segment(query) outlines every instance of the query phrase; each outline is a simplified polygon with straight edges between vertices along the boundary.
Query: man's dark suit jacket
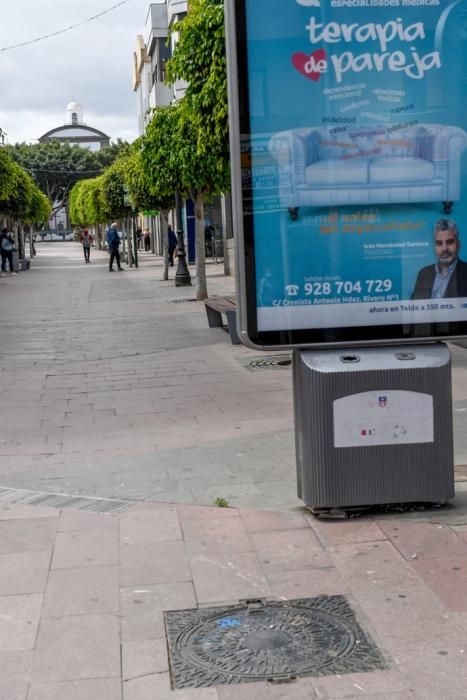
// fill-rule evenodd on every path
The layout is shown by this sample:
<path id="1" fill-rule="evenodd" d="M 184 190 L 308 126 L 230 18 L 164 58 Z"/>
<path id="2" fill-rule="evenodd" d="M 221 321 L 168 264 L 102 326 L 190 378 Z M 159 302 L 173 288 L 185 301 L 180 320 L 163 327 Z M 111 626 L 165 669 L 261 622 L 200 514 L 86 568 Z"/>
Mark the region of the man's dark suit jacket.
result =
<path id="1" fill-rule="evenodd" d="M 467 263 L 460 260 L 459 259 L 445 291 L 444 298 L 467 297 Z M 436 274 L 436 265 L 431 265 L 421 269 L 418 274 L 413 294 L 411 299 L 427 299 L 431 298 L 432 290 Z"/>

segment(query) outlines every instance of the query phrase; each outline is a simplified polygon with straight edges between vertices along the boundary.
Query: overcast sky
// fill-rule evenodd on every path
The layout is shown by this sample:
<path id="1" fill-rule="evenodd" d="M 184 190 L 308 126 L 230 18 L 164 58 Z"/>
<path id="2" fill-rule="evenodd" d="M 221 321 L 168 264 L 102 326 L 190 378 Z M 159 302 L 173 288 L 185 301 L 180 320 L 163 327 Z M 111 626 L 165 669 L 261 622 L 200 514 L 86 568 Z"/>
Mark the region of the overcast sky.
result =
<path id="1" fill-rule="evenodd" d="M 66 123 L 66 105 L 74 98 L 81 103 L 84 113 L 84 123 L 106 132 L 114 142 L 118 138 L 133 140 L 137 135 L 136 97 L 132 89 L 132 66 L 137 34 L 144 34 L 146 19 L 150 3 L 146 0 L 129 0 L 129 2 L 94 20 L 60 35 L 23 47 L 0 52 L 0 128 L 7 132 L 7 143 L 32 142 L 48 130 Z M 50 33 L 80 22 L 116 4 L 120 0 L 12 0 L 2 2 L 0 22 L 0 49 Z"/>

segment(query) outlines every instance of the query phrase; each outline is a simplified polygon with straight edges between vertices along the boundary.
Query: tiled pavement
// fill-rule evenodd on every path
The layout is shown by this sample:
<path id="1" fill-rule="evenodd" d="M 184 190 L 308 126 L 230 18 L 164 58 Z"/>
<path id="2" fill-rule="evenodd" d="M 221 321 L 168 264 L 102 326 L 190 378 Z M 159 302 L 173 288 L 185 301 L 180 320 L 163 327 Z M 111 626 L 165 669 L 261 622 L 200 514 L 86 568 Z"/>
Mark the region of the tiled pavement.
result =
<path id="1" fill-rule="evenodd" d="M 175 700 L 320 699 L 361 698 L 385 700 L 463 700 L 467 686 L 467 591 L 467 525 L 452 525 L 399 518 L 364 519 L 335 522 L 320 521 L 301 511 L 285 513 L 201 506 L 140 503 L 117 515 L 101 515 L 28 506 L 4 505 L 0 518 L 0 696 L 4 700 Z M 347 596 L 361 625 L 369 632 L 385 656 L 388 669 L 375 672 L 306 678 L 276 685 L 264 682 L 171 691 L 162 611 L 235 603 L 244 598 L 279 600 L 318 596 L 324 594 Z"/>
<path id="2" fill-rule="evenodd" d="M 0 486 L 123 498 L 139 501 L 120 514 L 106 515 L 0 503 L 0 700 L 224 700 L 271 699 L 464 700 L 467 696 L 467 502 L 465 482 L 457 482 L 457 497 L 452 507 L 435 511 L 367 517 L 346 521 L 321 521 L 304 512 L 294 495 L 289 376 L 287 371 L 248 372 L 240 363 L 255 352 L 231 346 L 221 331 L 207 331 L 203 310 L 195 303 L 168 304 L 167 298 L 192 296 L 154 280 L 161 271 L 148 260 L 140 270 L 107 282 L 104 257 L 95 254 L 91 273 L 72 251 L 63 263 L 63 253 L 51 245 L 28 273 L 0 285 L 0 310 L 3 321 L 0 339 Z M 386 656 L 386 671 L 308 678 L 281 684 L 257 683 L 171 691 L 162 611 L 236 602 L 245 598 L 290 599 L 323 594 L 346 594 L 359 620 Z M 463 412 L 467 391 L 465 351 L 454 348 L 457 456 L 463 465 Z M 212 290 L 229 291 L 232 281 L 212 276 Z M 209 507 L 217 496 L 227 497 L 235 508 Z"/>

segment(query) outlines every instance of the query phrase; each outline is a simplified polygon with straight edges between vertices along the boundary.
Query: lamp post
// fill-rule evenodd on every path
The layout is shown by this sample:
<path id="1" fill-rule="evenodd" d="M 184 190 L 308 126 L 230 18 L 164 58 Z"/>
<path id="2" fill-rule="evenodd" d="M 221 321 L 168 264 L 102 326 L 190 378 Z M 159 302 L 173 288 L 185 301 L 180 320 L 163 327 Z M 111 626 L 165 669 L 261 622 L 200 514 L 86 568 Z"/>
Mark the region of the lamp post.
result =
<path id="1" fill-rule="evenodd" d="M 136 226 L 135 211 L 136 213 L 135 207 L 132 206 L 132 224 L 133 236 L 134 258 L 134 262 L 135 268 L 139 268 L 138 261 L 138 243 Z"/>
<path id="2" fill-rule="evenodd" d="M 186 256 L 184 244 L 184 236 L 182 218 L 182 205 L 180 193 L 177 191 L 175 195 L 177 246 L 177 256 L 178 262 L 175 277 L 175 287 L 192 285 L 190 273 L 186 261 Z"/>

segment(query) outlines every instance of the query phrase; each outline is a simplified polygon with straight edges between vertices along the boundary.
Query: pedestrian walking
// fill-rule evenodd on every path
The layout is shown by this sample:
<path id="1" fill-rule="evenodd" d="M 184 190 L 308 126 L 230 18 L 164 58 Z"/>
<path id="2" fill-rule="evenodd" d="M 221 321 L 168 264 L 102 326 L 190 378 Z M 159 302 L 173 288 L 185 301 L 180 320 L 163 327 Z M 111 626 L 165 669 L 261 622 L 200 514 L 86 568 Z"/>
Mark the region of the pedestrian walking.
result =
<path id="1" fill-rule="evenodd" d="M 119 249 L 120 243 L 120 237 L 118 231 L 118 226 L 116 222 L 113 222 L 110 228 L 106 234 L 110 255 L 109 266 L 109 271 L 113 271 L 113 263 L 115 258 L 117 264 L 118 271 L 122 271 Z"/>
<path id="2" fill-rule="evenodd" d="M 168 253 L 169 265 L 172 266 L 174 265 L 174 253 L 176 249 L 177 245 L 177 238 L 175 233 L 172 229 L 170 223 L 168 226 Z"/>
<path id="3" fill-rule="evenodd" d="M 149 229 L 145 229 L 144 234 L 144 246 L 145 252 L 149 252 L 150 250 L 150 233 Z"/>
<path id="4" fill-rule="evenodd" d="M 89 233 L 88 229 L 84 228 L 80 236 L 80 240 L 82 244 L 83 248 L 84 257 L 85 263 L 90 263 L 90 249 L 93 243 L 93 236 Z"/>
<path id="5" fill-rule="evenodd" d="M 138 250 L 142 250 L 143 246 L 143 234 L 142 229 L 138 227 L 136 231 L 137 240 L 137 244 Z"/>
<path id="6" fill-rule="evenodd" d="M 7 228 L 3 228 L 0 235 L 1 270 L 1 276 L 6 276 L 6 263 L 9 262 L 9 275 L 13 276 L 17 274 L 13 271 L 13 253 L 16 249 L 15 245 L 15 241 L 12 235 Z"/>

